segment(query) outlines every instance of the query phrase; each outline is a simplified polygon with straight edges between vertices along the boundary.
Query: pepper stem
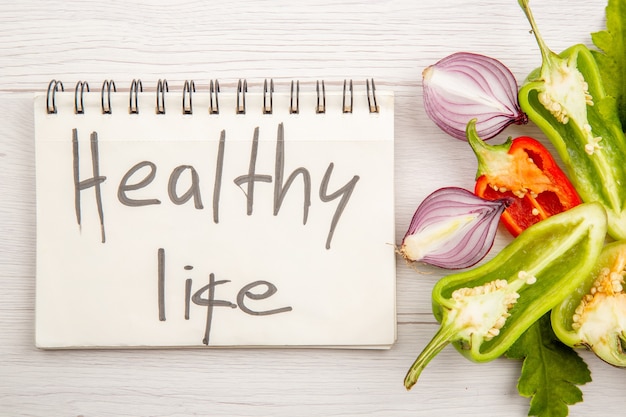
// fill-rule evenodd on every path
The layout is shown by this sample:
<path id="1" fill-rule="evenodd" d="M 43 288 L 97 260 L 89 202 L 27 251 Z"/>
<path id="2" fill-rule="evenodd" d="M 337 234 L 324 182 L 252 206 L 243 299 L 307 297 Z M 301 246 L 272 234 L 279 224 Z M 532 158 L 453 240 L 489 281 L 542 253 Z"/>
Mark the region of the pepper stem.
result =
<path id="1" fill-rule="evenodd" d="M 498 169 L 508 170 L 511 164 L 507 154 L 512 144 L 512 139 L 510 138 L 502 144 L 496 145 L 490 145 L 480 138 L 476 130 L 476 125 L 477 119 L 471 119 L 466 126 L 466 138 L 477 159 L 478 165 L 476 179 L 483 175 L 492 176 Z"/>
<path id="2" fill-rule="evenodd" d="M 529 5 L 529 0 L 518 0 L 519 4 L 527 18 L 527 19 L 531 26 L 532 32 L 536 40 L 540 50 L 542 57 L 542 66 L 550 66 L 552 59 L 559 58 L 547 45 L 541 36 L 534 18 Z"/>
<path id="3" fill-rule="evenodd" d="M 421 373 L 432 359 L 446 347 L 451 342 L 453 337 L 457 333 L 457 329 L 453 326 L 447 325 L 442 325 L 435 335 L 422 351 L 411 366 L 405 377 L 404 383 L 405 389 L 410 390 L 415 385 Z"/>

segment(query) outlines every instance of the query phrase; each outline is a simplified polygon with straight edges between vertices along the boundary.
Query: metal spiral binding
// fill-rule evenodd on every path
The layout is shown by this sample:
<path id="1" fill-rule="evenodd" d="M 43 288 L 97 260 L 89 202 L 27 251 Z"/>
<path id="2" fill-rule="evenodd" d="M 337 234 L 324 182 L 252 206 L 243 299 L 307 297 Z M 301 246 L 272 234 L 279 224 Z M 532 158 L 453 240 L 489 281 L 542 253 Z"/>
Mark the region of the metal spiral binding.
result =
<path id="1" fill-rule="evenodd" d="M 169 90 L 168 84 L 167 80 L 163 80 L 159 79 L 157 84 L 156 101 L 156 114 L 165 114 L 166 110 L 165 109 L 165 93 L 170 91 Z"/>
<path id="2" fill-rule="evenodd" d="M 138 101 L 138 93 L 143 91 L 143 87 L 141 79 L 133 79 L 130 87 L 129 96 L 129 114 L 139 114 Z"/>
<path id="3" fill-rule="evenodd" d="M 243 80 L 240 79 L 238 82 L 236 102 L 236 114 L 246 114 L 246 109 L 245 94 L 247 91 L 247 82 L 245 79 Z"/>
<path id="4" fill-rule="evenodd" d="M 296 81 L 295 98 L 295 106 L 294 103 L 294 83 L 292 79 L 291 83 L 290 94 L 290 102 L 289 113 L 292 114 L 298 114 L 299 112 L 299 93 L 300 89 L 299 85 L 299 81 Z"/>
<path id="5" fill-rule="evenodd" d="M 74 99 L 74 110 L 75 114 L 84 114 L 84 106 L 83 101 L 85 88 L 89 93 L 89 84 L 85 81 L 78 81 L 75 88 Z"/>
<path id="6" fill-rule="evenodd" d="M 219 83 L 217 79 L 215 81 L 211 80 L 209 89 L 210 93 L 209 114 L 219 114 L 219 109 L 218 94 L 220 91 Z"/>
<path id="7" fill-rule="evenodd" d="M 196 91 L 195 84 L 193 80 L 189 81 L 187 79 L 184 84 L 183 90 L 183 94 L 182 103 L 183 114 L 193 114 L 192 93 Z"/>
<path id="8" fill-rule="evenodd" d="M 63 83 L 60 81 L 52 79 L 48 86 L 47 93 L 46 106 L 46 110 L 48 114 L 57 114 L 56 95 L 57 91 L 64 91 Z"/>
<path id="9" fill-rule="evenodd" d="M 353 105 L 353 83 L 351 79 L 349 82 L 349 91 L 350 97 L 349 104 L 346 104 L 347 83 L 345 79 L 344 81 L 343 88 L 343 94 L 342 109 L 343 113 L 352 113 Z"/>
<path id="10" fill-rule="evenodd" d="M 320 84 L 319 79 L 316 83 L 317 102 L 316 107 L 316 112 L 317 114 L 321 114 L 325 113 L 326 109 L 325 85 L 323 79 L 321 82 L 321 96 L 320 93 Z"/>
<path id="11" fill-rule="evenodd" d="M 101 108 L 103 114 L 112 114 L 111 101 L 111 90 L 117 92 L 115 82 L 112 80 L 105 80 L 102 85 L 101 94 Z M 106 93 L 106 101 L 105 98 L 105 91 Z"/>
<path id="12" fill-rule="evenodd" d="M 52 79 L 48 85 L 46 101 L 46 110 L 48 114 L 56 114 L 58 110 L 56 99 L 56 93 L 65 91 L 62 81 Z M 118 92 L 114 80 L 104 80 L 100 94 L 102 114 L 112 114 L 111 92 Z M 74 92 L 74 114 L 85 114 L 84 94 L 91 92 L 87 81 L 77 81 Z M 193 105 L 192 96 L 196 91 L 195 81 L 191 80 L 186 80 L 183 87 L 182 104 L 182 113 L 188 115 L 193 114 Z M 342 113 L 352 113 L 354 102 L 354 87 L 352 79 L 344 79 L 343 85 L 342 108 Z M 262 114 L 272 114 L 274 110 L 273 104 L 274 82 L 272 78 L 264 80 L 263 93 Z M 139 114 L 138 99 L 139 93 L 144 91 L 141 79 L 133 79 L 129 92 L 129 114 Z M 209 89 L 209 114 L 219 114 L 220 110 L 219 101 L 220 86 L 218 80 L 210 80 Z M 246 103 L 246 95 L 248 88 L 246 79 L 239 79 L 236 94 L 236 114 L 245 114 L 247 110 Z M 298 80 L 292 80 L 290 86 L 289 114 L 300 114 L 300 84 Z M 156 114 L 165 114 L 165 93 L 169 92 L 168 80 L 160 79 L 157 84 L 156 97 Z M 380 107 L 377 101 L 374 78 L 366 80 L 366 88 L 369 113 L 380 113 Z M 326 113 L 326 93 L 324 80 L 317 80 L 316 85 L 316 98 L 315 113 L 320 114 Z"/>
<path id="13" fill-rule="evenodd" d="M 370 87 L 370 79 L 366 80 L 366 86 L 368 102 L 369 110 L 370 113 L 379 113 L 380 109 L 377 103 L 375 91 L 375 87 L 374 80 L 372 77 L 371 82 L 371 90 Z"/>
<path id="14" fill-rule="evenodd" d="M 268 86 L 268 82 L 266 78 L 264 82 L 263 97 L 263 108 L 262 110 L 263 114 L 273 114 L 273 98 L 274 86 L 273 79 L 270 79 L 269 88 Z M 267 98 L 269 94 L 269 99 Z"/>

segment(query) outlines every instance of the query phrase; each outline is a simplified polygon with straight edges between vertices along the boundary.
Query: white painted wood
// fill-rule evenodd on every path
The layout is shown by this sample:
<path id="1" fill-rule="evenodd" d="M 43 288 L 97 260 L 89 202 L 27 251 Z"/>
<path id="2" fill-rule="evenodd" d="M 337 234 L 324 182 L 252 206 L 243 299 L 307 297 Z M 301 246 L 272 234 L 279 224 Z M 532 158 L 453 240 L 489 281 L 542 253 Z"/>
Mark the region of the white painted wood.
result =
<path id="1" fill-rule="evenodd" d="M 158 78 L 167 78 L 171 88 L 181 88 L 185 79 L 194 79 L 198 88 L 206 88 L 210 79 L 218 78 L 225 88 L 233 88 L 238 78 L 247 78 L 251 88 L 261 88 L 264 77 L 274 77 L 277 89 L 286 89 L 291 78 L 310 85 L 319 78 L 338 88 L 346 77 L 360 83 L 373 76 L 380 88 L 391 88 L 396 92 L 396 187 L 397 235 L 400 240 L 418 202 L 436 188 L 449 185 L 472 187 L 475 163 L 467 145 L 441 134 L 422 110 L 421 70 L 452 52 L 463 50 L 487 54 L 505 62 L 520 80 L 540 62 L 538 49 L 516 0 L 345 1 L 230 1 L 223 5 L 206 1 L 68 1 L 0 0 L 0 335 L 0 416 L 239 416 L 423 416 L 446 415 L 487 416 L 526 416 L 529 402 L 518 395 L 515 386 L 519 371 L 518 362 L 502 359 L 486 364 L 472 364 L 449 347 L 429 365 L 415 389 L 407 393 L 401 385 L 405 371 L 437 328 L 430 312 L 430 287 L 443 273 L 425 267 L 423 275 L 398 262 L 398 342 L 390 351 L 280 349 L 59 351 L 38 351 L 34 346 L 35 215 L 32 92 L 44 90 L 51 78 L 61 79 L 69 89 L 79 80 L 86 80 L 97 90 L 104 79 L 114 79 L 125 91 L 133 78 L 140 78 L 153 90 Z M 577 42 L 591 44 L 589 33 L 604 28 L 604 0 L 581 1 L 553 0 L 531 3 L 547 44 L 557 51 Z M 619 415 L 626 404 L 623 394 L 624 373 L 583 353 L 593 372 L 594 382 L 583 387 L 585 401 L 570 408 L 570 416 Z M 541 136 L 536 128 L 528 126 L 505 131 L 502 138 L 522 132 Z M 508 241 L 503 232 L 494 251 Z"/>

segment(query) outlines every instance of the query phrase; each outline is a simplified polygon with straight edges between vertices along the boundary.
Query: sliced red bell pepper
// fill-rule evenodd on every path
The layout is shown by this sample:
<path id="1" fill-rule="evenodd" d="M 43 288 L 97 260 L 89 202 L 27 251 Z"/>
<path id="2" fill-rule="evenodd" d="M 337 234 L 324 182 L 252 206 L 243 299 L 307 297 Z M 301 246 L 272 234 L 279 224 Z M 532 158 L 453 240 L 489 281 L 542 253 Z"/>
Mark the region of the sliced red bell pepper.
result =
<path id="1" fill-rule="evenodd" d="M 467 138 L 478 160 L 478 167 L 474 192 L 477 196 L 491 200 L 507 197 L 513 197 L 514 201 L 501 216 L 501 221 L 513 236 L 517 236 L 529 226 L 555 214 L 565 211 L 581 203 L 581 199 L 566 175 L 558 165 L 546 147 L 533 138 L 524 136 L 513 139 L 509 138 L 505 143 L 498 145 L 489 145 L 478 137 L 473 122 L 469 122 L 467 129 Z"/>

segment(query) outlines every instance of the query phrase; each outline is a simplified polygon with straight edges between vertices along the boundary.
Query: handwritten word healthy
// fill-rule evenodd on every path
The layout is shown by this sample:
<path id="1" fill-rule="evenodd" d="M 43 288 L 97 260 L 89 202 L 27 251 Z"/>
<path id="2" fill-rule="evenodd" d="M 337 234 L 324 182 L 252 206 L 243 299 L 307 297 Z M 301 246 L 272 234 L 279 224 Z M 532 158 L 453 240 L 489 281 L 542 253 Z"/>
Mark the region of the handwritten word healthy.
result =
<path id="1" fill-rule="evenodd" d="M 283 124 L 278 124 L 273 176 L 266 173 L 256 173 L 259 139 L 259 127 L 255 128 L 252 137 L 248 170 L 232 180 L 245 194 L 247 215 L 252 215 L 255 201 L 255 187 L 257 183 L 274 183 L 273 196 L 273 214 L 278 215 L 285 197 L 294 181 L 300 176 L 303 183 L 303 224 L 307 223 L 309 208 L 311 204 L 312 182 L 310 171 L 304 167 L 298 167 L 285 179 L 285 136 Z M 102 191 L 108 177 L 100 172 L 100 158 L 97 132 L 93 131 L 90 136 L 92 177 L 82 178 L 80 171 L 79 133 L 77 129 L 72 129 L 74 201 L 77 223 L 82 227 L 81 193 L 93 187 L 100 225 L 102 243 L 106 243 L 105 222 Z M 143 160 L 128 169 L 117 186 L 117 198 L 120 203 L 129 207 L 139 207 L 163 204 L 159 198 L 133 198 L 133 192 L 150 186 L 157 174 L 157 164 L 148 160 Z M 198 172 L 193 165 L 180 165 L 172 170 L 169 176 L 167 191 L 169 199 L 175 206 L 190 203 L 198 210 L 204 210 L 203 192 Z M 319 198 L 324 204 L 339 199 L 328 230 L 325 247 L 330 249 L 332 239 L 338 223 L 359 179 L 359 175 L 354 175 L 345 185 L 332 192 L 328 190 L 334 167 L 334 163 L 330 161 L 320 182 L 318 193 Z M 212 205 L 213 223 L 219 223 L 220 198 L 223 180 L 224 160 L 226 149 L 226 131 L 222 129 L 219 140 L 215 168 L 215 177 L 213 185 Z M 182 177 L 189 187 L 183 192 L 179 192 L 179 183 Z"/>

